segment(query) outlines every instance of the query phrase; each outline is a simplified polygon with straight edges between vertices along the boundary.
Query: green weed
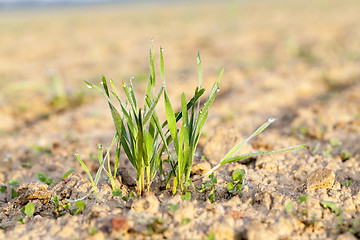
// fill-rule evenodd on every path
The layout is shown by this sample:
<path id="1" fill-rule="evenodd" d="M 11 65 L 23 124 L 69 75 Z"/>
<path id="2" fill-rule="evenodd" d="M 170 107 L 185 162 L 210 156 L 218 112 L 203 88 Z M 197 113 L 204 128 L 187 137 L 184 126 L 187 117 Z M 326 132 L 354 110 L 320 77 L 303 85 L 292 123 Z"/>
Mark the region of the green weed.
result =
<path id="1" fill-rule="evenodd" d="M 209 194 L 208 198 L 211 203 L 215 202 L 215 195 L 217 180 L 217 179 L 213 172 L 212 174 L 209 175 L 209 180 L 206 180 L 204 184 L 196 186 L 196 189 L 201 193 L 209 192 Z"/>
<path id="2" fill-rule="evenodd" d="M 241 198 L 242 194 L 243 185 L 245 177 L 246 174 L 244 169 L 237 169 L 233 171 L 232 176 L 232 182 L 228 182 L 226 186 L 227 190 L 230 194 L 234 194 L 235 192 L 239 192 Z"/>

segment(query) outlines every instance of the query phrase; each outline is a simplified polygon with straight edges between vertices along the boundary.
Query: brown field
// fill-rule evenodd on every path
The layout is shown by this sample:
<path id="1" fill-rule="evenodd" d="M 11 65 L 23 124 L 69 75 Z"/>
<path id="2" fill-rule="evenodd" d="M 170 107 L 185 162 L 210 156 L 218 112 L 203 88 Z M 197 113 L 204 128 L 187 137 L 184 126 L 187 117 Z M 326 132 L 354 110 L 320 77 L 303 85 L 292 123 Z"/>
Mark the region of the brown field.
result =
<path id="1" fill-rule="evenodd" d="M 206 2 L 122 4 L 30 9 L 0 9 L 0 183 L 9 187 L 5 193 L 0 193 L 0 239 L 268 239 L 360 239 L 360 37 L 359 0 L 274 1 L 242 1 Z M 216 165 L 232 146 L 246 138 L 259 126 L 272 117 L 278 119 L 272 126 L 244 147 L 241 153 L 272 150 L 305 143 L 306 149 L 297 151 L 252 158 L 246 162 L 227 164 L 215 172 L 217 179 L 214 204 L 209 201 L 208 192 L 200 193 L 191 185 L 192 201 L 182 200 L 179 194 L 172 196 L 171 190 L 156 187 L 144 196 L 127 201 L 111 196 L 111 187 L 103 177 L 100 182 L 98 200 L 93 194 L 84 200 L 86 207 L 80 214 L 57 216 L 50 198 L 58 194 L 61 203 L 84 196 L 93 189 L 84 170 L 73 155 L 79 152 L 94 176 L 99 166 L 96 157 L 98 144 L 109 145 L 115 132 L 107 103 L 97 92 L 86 87 L 84 80 L 98 84 L 102 74 L 119 86 L 133 75 L 137 96 L 143 94 L 149 74 L 149 49 L 152 38 L 156 54 L 156 69 L 159 73 L 159 46 L 164 48 L 167 89 L 175 109 L 180 110 L 180 96 L 183 91 L 190 97 L 197 84 L 196 55 L 200 49 L 205 87 L 208 91 L 224 66 L 225 72 L 220 85 L 220 91 L 213 105 L 199 145 L 195 165 L 203 170 Z M 235 169 L 246 169 L 246 184 L 241 195 L 227 193 L 226 185 Z M 49 186 L 39 182 L 36 176 L 39 171 L 54 179 L 54 184 Z M 27 218 L 21 211 L 29 201 L 35 204 L 35 215 Z M 136 190 L 131 186 L 127 186 L 124 177 L 117 182 L 124 195 Z M 122 152 L 120 166 L 135 172 Z M 160 118 L 165 119 L 164 102 L 161 98 L 157 111 Z M 322 201 L 334 202 L 338 212 L 322 206 Z M 76 169 L 66 180 L 62 180 L 63 174 L 71 168 Z M 325 173 L 314 179 L 312 173 L 319 169 Z M 10 180 L 20 180 L 19 186 L 9 186 Z M 11 198 L 11 188 L 19 193 L 18 197 Z M 300 203 L 299 198 L 306 195 L 308 200 Z M 25 224 L 18 223 L 20 217 L 26 219 Z"/>

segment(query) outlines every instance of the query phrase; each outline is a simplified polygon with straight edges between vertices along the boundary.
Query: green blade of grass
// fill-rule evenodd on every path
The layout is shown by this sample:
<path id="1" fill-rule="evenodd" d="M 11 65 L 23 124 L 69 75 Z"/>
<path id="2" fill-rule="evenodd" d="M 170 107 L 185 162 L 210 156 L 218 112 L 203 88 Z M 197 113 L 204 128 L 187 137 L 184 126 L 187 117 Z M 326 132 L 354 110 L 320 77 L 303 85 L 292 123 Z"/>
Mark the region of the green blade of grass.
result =
<path id="1" fill-rule="evenodd" d="M 164 90 L 164 86 L 162 86 L 156 97 L 152 102 L 151 106 L 150 106 L 148 111 L 144 118 L 143 124 L 146 125 L 150 119 L 153 113 L 154 113 L 155 107 L 157 104 Z"/>
<path id="2" fill-rule="evenodd" d="M 271 118 L 270 119 L 256 130 L 252 135 L 235 146 L 231 149 L 223 159 L 223 160 L 220 162 L 225 161 L 233 156 L 244 144 L 257 135 L 266 129 L 269 125 L 275 121 L 275 119 Z"/>
<path id="3" fill-rule="evenodd" d="M 161 78 L 162 80 L 164 86 L 165 84 L 165 80 L 164 65 L 163 50 L 162 46 L 161 48 L 160 46 L 160 66 Z"/>
<path id="4" fill-rule="evenodd" d="M 247 158 L 264 155 L 271 154 L 279 153 L 289 151 L 296 150 L 300 149 L 305 148 L 305 145 L 298 145 L 296 146 L 289 147 L 282 149 L 274 150 L 265 152 L 261 152 L 244 154 L 236 157 L 229 158 L 220 162 L 220 165 L 224 165 L 225 164 L 242 160 Z"/>
<path id="5" fill-rule="evenodd" d="M 94 189 L 95 190 L 96 190 L 96 186 L 91 175 L 89 170 L 88 169 L 86 165 L 81 159 L 78 154 L 75 154 L 76 157 L 86 172 L 89 177 L 90 180 Z"/>
<path id="6" fill-rule="evenodd" d="M 176 121 L 174 112 L 167 94 L 166 89 L 164 92 L 165 103 L 165 107 L 168 124 L 169 130 L 173 140 L 174 141 L 175 151 L 178 152 L 179 144 L 177 133 Z"/>

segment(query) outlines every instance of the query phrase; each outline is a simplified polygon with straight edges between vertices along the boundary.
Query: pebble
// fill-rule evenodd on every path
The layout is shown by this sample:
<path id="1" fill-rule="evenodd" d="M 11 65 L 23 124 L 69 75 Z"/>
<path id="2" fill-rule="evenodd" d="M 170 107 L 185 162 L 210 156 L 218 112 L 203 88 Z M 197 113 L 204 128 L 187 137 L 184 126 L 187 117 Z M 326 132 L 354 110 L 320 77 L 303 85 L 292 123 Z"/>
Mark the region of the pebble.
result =
<path id="1" fill-rule="evenodd" d="M 313 190 L 319 188 L 330 188 L 333 186 L 335 177 L 335 173 L 331 170 L 326 168 L 320 168 L 310 174 L 310 175 L 307 179 L 307 185 L 306 185 L 308 190 L 311 189 Z"/>

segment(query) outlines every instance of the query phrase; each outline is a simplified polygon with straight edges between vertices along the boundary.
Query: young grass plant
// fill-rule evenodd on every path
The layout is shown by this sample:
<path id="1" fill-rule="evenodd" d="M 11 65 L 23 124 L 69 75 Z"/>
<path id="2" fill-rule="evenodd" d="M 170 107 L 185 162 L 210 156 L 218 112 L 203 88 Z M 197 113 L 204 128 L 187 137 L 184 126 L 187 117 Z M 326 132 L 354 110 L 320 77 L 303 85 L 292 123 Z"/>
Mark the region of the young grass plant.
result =
<path id="1" fill-rule="evenodd" d="M 185 183 L 189 181 L 190 177 L 190 173 L 196 148 L 199 141 L 202 130 L 208 118 L 209 109 L 213 102 L 219 89 L 220 80 L 223 74 L 223 70 L 221 71 L 217 81 L 215 82 L 205 103 L 203 109 L 200 109 L 200 96 L 204 93 L 205 89 L 202 88 L 202 72 L 200 55 L 199 53 L 197 58 L 199 85 L 195 90 L 194 96 L 188 104 L 184 93 L 181 94 L 181 112 L 176 114 L 174 112 L 166 90 L 164 92 L 166 117 L 169 131 L 174 145 L 176 158 L 176 172 L 173 172 L 175 176 L 173 184 L 173 194 L 175 194 L 179 183 L 182 194 L 186 194 L 186 188 Z M 182 121 L 180 131 L 177 130 L 176 121 L 177 123 L 177 117 L 181 117 Z M 163 58 L 161 53 L 161 63 L 163 63 Z"/>
<path id="2" fill-rule="evenodd" d="M 131 78 L 129 87 L 123 80 L 122 84 L 126 99 L 126 104 L 122 102 L 112 80 L 110 80 L 113 95 L 120 105 L 121 111 L 117 110 L 111 101 L 109 91 L 105 77 L 102 78 L 103 90 L 97 86 L 87 82 L 88 86 L 98 91 L 107 99 L 116 130 L 115 138 L 117 139 L 116 154 L 116 165 L 115 169 L 117 170 L 119 156 L 121 146 L 137 173 L 137 187 L 139 195 L 143 195 L 145 191 L 145 175 L 146 179 L 147 190 L 150 191 L 150 185 L 159 170 L 161 175 L 163 174 L 161 156 L 162 152 L 168 150 L 165 138 L 158 118 L 154 111 L 160 97 L 165 89 L 163 85 L 158 93 L 154 94 L 155 81 L 154 58 L 152 47 L 150 50 L 150 68 L 151 72 L 145 94 L 145 103 L 143 109 L 139 108 L 133 87 Z M 109 167 L 108 176 L 112 175 Z M 160 146 L 165 142 L 165 148 Z M 115 170 L 113 175 L 116 176 Z M 130 105 L 129 109 L 126 105 Z M 123 117 L 120 114 L 122 112 Z"/>
<path id="3" fill-rule="evenodd" d="M 150 74 L 145 93 L 145 100 L 143 108 L 140 108 L 133 87 L 132 78 L 129 85 L 123 80 L 122 84 L 124 95 L 126 99 L 125 104 L 120 98 L 113 81 L 109 80 L 112 88 L 111 95 L 104 75 L 101 81 L 103 89 L 86 81 L 87 86 L 96 90 L 102 94 L 107 100 L 116 130 L 111 146 L 107 150 L 106 158 L 108 163 L 108 169 L 103 168 L 105 161 L 102 155 L 102 147 L 99 147 L 99 160 L 100 166 L 94 181 L 86 166 L 77 154 L 76 156 L 89 176 L 95 192 L 102 169 L 110 179 L 114 190 L 114 182 L 119 162 L 120 151 L 122 147 L 127 157 L 137 172 L 137 185 L 138 195 L 143 195 L 146 189 L 150 192 L 150 186 L 155 176 L 159 172 L 160 177 L 164 180 L 163 162 L 161 158 L 162 154 L 166 152 L 168 156 L 169 169 L 169 173 L 166 177 L 166 187 L 168 187 L 171 179 L 173 179 L 173 195 L 179 188 L 185 199 L 190 199 L 187 188 L 191 181 L 190 174 L 197 145 L 209 114 L 209 110 L 219 90 L 219 86 L 223 73 L 222 69 L 217 80 L 213 85 L 204 105 L 200 104 L 200 98 L 206 90 L 202 86 L 203 79 L 200 55 L 198 53 L 197 59 L 199 84 L 195 91 L 193 96 L 188 102 L 184 92 L 181 96 L 181 110 L 175 113 L 165 86 L 164 61 L 162 48 L 160 48 L 160 71 L 162 83 L 161 89 L 155 94 L 155 68 L 154 63 L 155 55 L 152 46 L 150 52 Z M 193 181 L 197 181 L 211 174 L 222 165 L 251 157 L 282 152 L 304 148 L 306 146 L 302 145 L 271 151 L 246 154 L 233 157 L 244 144 L 267 128 L 275 119 L 269 119 L 269 121 L 256 130 L 251 136 L 238 144 L 209 172 Z M 166 117 L 166 121 L 161 125 L 155 110 L 157 104 L 162 94 L 164 95 Z M 116 151 L 114 171 L 111 171 L 109 151 L 116 141 Z M 115 97 L 120 109 L 116 108 L 111 100 L 111 96 Z M 174 146 L 174 151 L 170 151 L 168 146 L 172 142 Z M 182 119 L 179 130 L 176 124 Z"/>

